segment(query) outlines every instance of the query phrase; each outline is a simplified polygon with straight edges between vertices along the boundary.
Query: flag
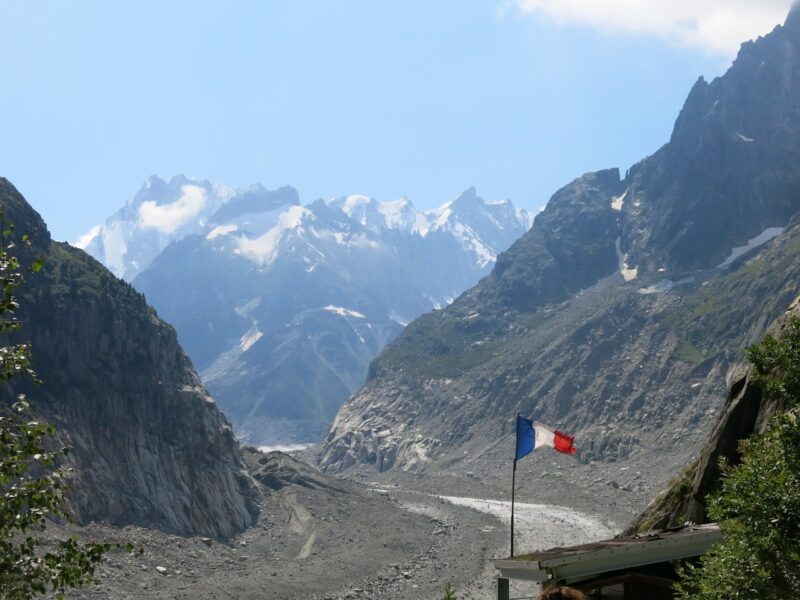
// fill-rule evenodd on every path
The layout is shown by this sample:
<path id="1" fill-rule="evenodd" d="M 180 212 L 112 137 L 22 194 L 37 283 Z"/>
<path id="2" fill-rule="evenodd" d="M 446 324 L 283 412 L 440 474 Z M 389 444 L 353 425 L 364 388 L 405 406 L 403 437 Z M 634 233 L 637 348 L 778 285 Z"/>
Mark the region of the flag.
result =
<path id="1" fill-rule="evenodd" d="M 534 436 L 533 421 L 518 415 L 517 420 L 516 443 L 515 460 L 523 457 L 532 452 L 534 448 Z"/>
<path id="2" fill-rule="evenodd" d="M 574 436 L 570 436 L 547 426 L 518 415 L 517 422 L 515 461 L 541 447 L 550 447 L 560 452 L 568 454 L 576 454 L 576 449 L 573 444 Z"/>

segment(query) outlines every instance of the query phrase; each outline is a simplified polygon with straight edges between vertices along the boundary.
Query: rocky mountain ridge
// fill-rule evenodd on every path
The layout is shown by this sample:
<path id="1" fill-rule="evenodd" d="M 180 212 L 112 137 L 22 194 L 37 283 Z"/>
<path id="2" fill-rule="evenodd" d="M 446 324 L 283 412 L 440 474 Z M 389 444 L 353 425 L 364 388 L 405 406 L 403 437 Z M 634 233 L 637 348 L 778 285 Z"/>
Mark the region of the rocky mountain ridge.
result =
<path id="1" fill-rule="evenodd" d="M 489 271 L 497 255 L 530 227 L 531 215 L 507 201 L 484 201 L 472 187 L 437 209 L 420 212 L 407 198 L 383 203 L 361 195 L 315 201 L 302 207 L 291 187 L 271 192 L 256 187 L 248 191 L 231 191 L 228 199 L 194 226 L 200 231 L 173 240 L 132 282 L 176 329 L 181 342 L 217 401 L 249 444 L 269 444 L 320 440 L 340 404 L 363 384 L 369 361 L 417 315 L 447 303 Z M 158 207 L 164 213 L 175 212 L 182 198 L 168 197 Z M 135 197 L 147 204 L 145 189 Z M 107 228 L 118 229 L 123 226 L 112 222 Z"/>
<path id="2" fill-rule="evenodd" d="M 322 466 L 336 472 L 359 466 L 425 470 L 452 469 L 474 460 L 499 467 L 513 451 L 513 417 L 518 411 L 577 435 L 584 464 L 601 461 L 652 469 L 655 481 L 671 474 L 670 466 L 688 460 L 726 396 L 728 371 L 800 290 L 800 273 L 797 266 L 800 203 L 798 111 L 800 92 L 800 11 L 794 9 L 784 25 L 754 43 L 745 44 L 729 72 L 710 84 L 700 81 L 691 92 L 668 144 L 630 169 L 623 179 L 615 169 L 585 175 L 556 192 L 529 232 L 499 257 L 491 274 L 445 309 L 421 316 L 371 364 L 368 384 L 339 411 L 321 452 Z"/>

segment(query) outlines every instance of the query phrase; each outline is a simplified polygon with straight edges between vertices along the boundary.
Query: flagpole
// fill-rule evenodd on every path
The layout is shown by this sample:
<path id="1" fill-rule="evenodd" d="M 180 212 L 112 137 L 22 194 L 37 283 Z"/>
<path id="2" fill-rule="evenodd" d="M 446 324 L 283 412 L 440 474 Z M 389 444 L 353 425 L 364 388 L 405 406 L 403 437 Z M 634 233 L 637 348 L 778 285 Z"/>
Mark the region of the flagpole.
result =
<path id="1" fill-rule="evenodd" d="M 510 550 L 510 555 L 513 559 L 514 555 L 514 515 L 515 493 L 515 477 L 516 473 L 517 459 L 515 458 L 513 462 L 512 481 L 511 513 Z"/>

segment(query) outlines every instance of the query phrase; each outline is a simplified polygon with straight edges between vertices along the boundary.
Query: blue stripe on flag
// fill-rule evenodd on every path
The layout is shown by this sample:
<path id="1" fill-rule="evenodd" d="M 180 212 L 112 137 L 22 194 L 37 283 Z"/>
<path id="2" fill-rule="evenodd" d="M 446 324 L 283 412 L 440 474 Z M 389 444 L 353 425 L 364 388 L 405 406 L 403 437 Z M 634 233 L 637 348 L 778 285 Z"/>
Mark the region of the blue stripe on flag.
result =
<path id="1" fill-rule="evenodd" d="M 534 446 L 535 434 L 533 426 L 533 421 L 517 415 L 516 443 L 515 460 L 522 458 L 533 451 Z"/>

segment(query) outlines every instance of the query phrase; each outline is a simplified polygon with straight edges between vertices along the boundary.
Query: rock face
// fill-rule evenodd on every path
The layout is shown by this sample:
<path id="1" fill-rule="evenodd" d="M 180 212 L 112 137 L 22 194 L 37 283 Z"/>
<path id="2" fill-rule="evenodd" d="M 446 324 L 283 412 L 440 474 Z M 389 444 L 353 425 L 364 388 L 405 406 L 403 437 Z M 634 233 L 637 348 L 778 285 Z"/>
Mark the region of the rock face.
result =
<path id="1" fill-rule="evenodd" d="M 741 360 L 745 346 L 755 342 L 800 290 L 800 174 L 795 166 L 800 163 L 800 12 L 795 8 L 784 25 L 754 43 L 745 44 L 728 73 L 709 84 L 699 81 L 691 92 L 669 143 L 631 169 L 622 180 L 615 169 L 584 175 L 555 194 L 529 231 L 497 260 L 493 273 L 446 308 L 420 317 L 372 363 L 366 386 L 343 406 L 330 429 L 320 457 L 325 469 L 342 470 L 383 460 L 384 468 L 449 468 L 468 458 L 498 465 L 513 452 L 513 416 L 518 411 L 579 435 L 582 462 L 632 462 L 652 471 L 649 476 L 660 482 L 697 447 L 725 395 L 729 370 Z"/>
<path id="2" fill-rule="evenodd" d="M 180 339 L 211 391 L 242 437 L 252 444 L 318 441 L 343 402 L 363 384 L 370 361 L 416 316 L 436 306 L 443 306 L 489 271 L 498 252 L 505 249 L 530 226 L 531 216 L 506 201 L 486 202 L 472 188 L 434 211 L 419 211 L 406 199 L 382 203 L 364 196 L 352 196 L 300 206 L 287 189 L 251 197 L 236 191 L 207 221 L 199 235 L 189 235 L 172 243 L 132 282 L 177 330 Z"/>
<path id="3" fill-rule="evenodd" d="M 766 393 L 751 381 L 751 368 L 743 366 L 734 372 L 726 404 L 707 442 L 702 448 L 698 458 L 682 473 L 674 484 L 652 502 L 634 521 L 628 528 L 628 533 L 632 534 L 649 530 L 680 526 L 687 522 L 708 523 L 705 500 L 709 494 L 718 490 L 720 485 L 719 459 L 724 457 L 730 464 L 737 464 L 739 460 L 738 443 L 752 435 L 764 432 L 771 416 L 784 408 L 775 398 Z M 780 339 L 785 331 L 790 318 L 800 316 L 800 298 L 797 298 L 782 316 L 768 329 L 768 333 Z"/>
<path id="4" fill-rule="evenodd" d="M 97 520 L 117 525 L 136 524 L 182 534 L 203 534 L 224 538 L 253 524 L 258 514 L 258 492 L 244 465 L 232 428 L 209 395 L 178 344 L 174 330 L 159 319 L 140 294 L 79 249 L 51 241 L 46 225 L 6 179 L 0 179 L 0 202 L 4 206 L 6 219 L 14 224 L 18 233 L 28 233 L 33 243 L 25 256 L 46 256 L 43 272 L 29 276 L 20 293 L 22 328 L 15 339 L 32 343 L 34 367 L 43 384 L 33 387 L 14 381 L 15 386 L 29 395 L 33 409 L 53 425 L 71 448 L 69 466 L 74 468 L 68 498 L 73 514 L 82 522 Z"/>
<path id="5" fill-rule="evenodd" d="M 714 267 L 724 261 L 733 248 L 771 228 L 784 226 L 797 211 L 797 190 L 800 185 L 800 173 L 796 168 L 800 154 L 800 12 L 795 7 L 783 26 L 757 41 L 744 43 L 735 61 L 727 73 L 709 84 L 701 78 L 694 86 L 676 122 L 670 142 L 653 156 L 631 169 L 626 182 L 622 246 L 628 254 L 630 263 L 652 271 L 662 268 L 678 272 Z"/>

